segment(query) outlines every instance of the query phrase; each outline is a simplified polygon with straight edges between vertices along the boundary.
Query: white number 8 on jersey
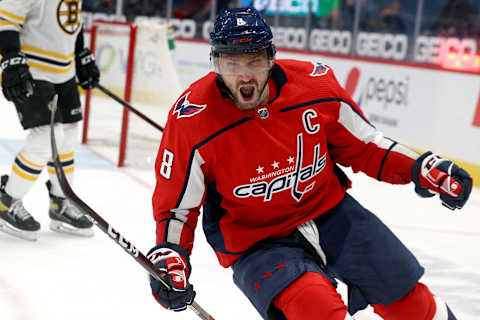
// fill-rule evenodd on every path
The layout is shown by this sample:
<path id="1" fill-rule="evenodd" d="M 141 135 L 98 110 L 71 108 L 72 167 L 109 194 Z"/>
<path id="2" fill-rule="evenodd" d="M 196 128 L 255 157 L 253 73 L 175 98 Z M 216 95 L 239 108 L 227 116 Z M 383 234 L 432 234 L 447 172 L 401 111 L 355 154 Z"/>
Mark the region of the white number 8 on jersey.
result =
<path id="1" fill-rule="evenodd" d="M 163 154 L 162 161 L 160 169 L 160 173 L 163 177 L 167 179 L 167 180 L 170 179 L 174 155 L 170 150 L 165 149 Z"/>

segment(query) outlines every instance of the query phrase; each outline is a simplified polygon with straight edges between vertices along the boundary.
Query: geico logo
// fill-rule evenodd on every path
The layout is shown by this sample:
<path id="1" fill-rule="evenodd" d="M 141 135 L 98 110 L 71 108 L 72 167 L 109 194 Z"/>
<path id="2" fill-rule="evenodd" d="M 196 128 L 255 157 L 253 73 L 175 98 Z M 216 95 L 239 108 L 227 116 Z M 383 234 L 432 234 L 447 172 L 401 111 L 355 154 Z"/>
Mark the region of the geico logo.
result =
<path id="1" fill-rule="evenodd" d="M 419 36 L 415 45 L 414 60 L 417 62 L 424 62 L 436 64 L 440 64 L 448 53 L 455 53 L 460 56 L 471 55 L 477 51 L 477 45 L 475 39 L 467 39 L 449 38 L 433 37 Z"/>
<path id="2" fill-rule="evenodd" d="M 176 37 L 189 39 L 194 38 L 196 30 L 196 24 L 194 20 L 188 19 L 172 19 L 168 21 L 172 24 L 172 25 L 174 29 L 174 36 Z"/>
<path id="3" fill-rule="evenodd" d="M 366 98 L 365 102 L 367 106 L 371 102 L 383 102 L 383 106 L 385 107 L 389 104 L 393 103 L 397 105 L 402 105 L 407 106 L 408 100 L 408 93 L 409 77 L 406 77 L 405 80 L 396 81 L 392 79 L 387 79 L 370 77 L 367 83 L 365 92 Z"/>
<path id="4" fill-rule="evenodd" d="M 272 27 L 276 46 L 285 48 L 296 49 L 304 49 L 307 39 L 306 33 L 305 29 L 301 28 L 287 28 L 279 27 L 277 28 L 273 28 Z"/>
<path id="5" fill-rule="evenodd" d="M 356 51 L 360 56 L 398 60 L 403 60 L 406 58 L 408 47 L 408 40 L 406 35 L 396 34 L 398 35 L 390 34 L 369 33 L 359 32 L 356 43 Z"/>
<path id="6" fill-rule="evenodd" d="M 212 32 L 214 27 L 214 26 L 213 22 L 209 21 L 207 21 L 203 23 L 202 30 L 202 35 L 203 39 L 208 40 L 210 39 L 210 32 Z"/>
<path id="7" fill-rule="evenodd" d="M 347 54 L 351 52 L 352 40 L 352 36 L 351 32 L 347 31 L 334 31 L 319 29 L 313 29 L 310 34 L 309 44 L 311 51 L 323 51 L 327 52 L 336 53 Z"/>

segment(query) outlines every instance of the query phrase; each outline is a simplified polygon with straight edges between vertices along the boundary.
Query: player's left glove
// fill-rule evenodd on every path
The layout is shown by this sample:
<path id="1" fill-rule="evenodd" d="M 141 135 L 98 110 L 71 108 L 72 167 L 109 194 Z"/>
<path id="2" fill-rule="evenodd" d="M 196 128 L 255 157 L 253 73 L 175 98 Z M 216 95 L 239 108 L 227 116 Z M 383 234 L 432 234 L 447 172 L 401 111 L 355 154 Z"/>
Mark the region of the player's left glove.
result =
<path id="1" fill-rule="evenodd" d="M 6 99 L 15 103 L 15 104 L 24 103 L 33 95 L 34 89 L 34 82 L 28 66 L 25 54 L 21 52 L 14 51 L 5 53 L 3 55 L 0 65 L 2 76 L 2 87 L 3 93 Z"/>
<path id="2" fill-rule="evenodd" d="M 193 287 L 188 281 L 191 272 L 191 267 L 189 261 L 189 255 L 183 248 L 178 245 L 170 243 L 164 243 L 154 247 L 148 252 L 147 257 L 152 263 L 164 273 L 164 281 L 171 285 L 172 290 L 167 290 L 163 284 L 150 275 L 150 285 L 152 290 L 152 294 L 159 303 L 164 307 L 170 310 L 177 311 L 181 311 L 186 309 L 188 305 L 192 304 L 196 293 L 193 289 Z"/>
<path id="3" fill-rule="evenodd" d="M 472 189 L 472 179 L 466 171 L 447 159 L 442 158 L 429 151 L 420 156 L 415 162 L 412 168 L 412 178 L 415 184 L 415 191 L 422 197 L 431 197 L 435 195 L 432 191 L 439 193 L 443 205 L 452 210 L 458 209 L 462 208 L 468 199 Z"/>
<path id="4" fill-rule="evenodd" d="M 100 72 L 97 65 L 96 65 L 94 56 L 92 52 L 88 48 L 84 48 L 81 52 L 77 54 L 75 58 L 76 66 L 76 75 L 78 79 L 79 83 L 83 89 L 91 89 L 95 87 L 99 82 L 100 76 Z"/>

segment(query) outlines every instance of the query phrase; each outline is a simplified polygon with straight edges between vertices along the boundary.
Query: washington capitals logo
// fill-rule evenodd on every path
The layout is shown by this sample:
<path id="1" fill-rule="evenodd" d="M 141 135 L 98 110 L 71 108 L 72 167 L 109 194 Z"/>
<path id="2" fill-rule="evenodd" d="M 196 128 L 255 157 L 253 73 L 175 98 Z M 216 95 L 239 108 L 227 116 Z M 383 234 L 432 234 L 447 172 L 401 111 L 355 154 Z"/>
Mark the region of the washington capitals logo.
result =
<path id="1" fill-rule="evenodd" d="M 191 92 L 190 90 L 188 93 L 187 93 L 178 100 L 176 104 L 172 114 L 178 113 L 177 115 L 177 119 L 181 118 L 182 117 L 191 117 L 199 113 L 205 109 L 207 105 L 198 105 L 190 103 L 187 98 Z"/>
<path id="2" fill-rule="evenodd" d="M 315 144 L 312 163 L 304 165 L 303 133 L 297 134 L 297 151 L 296 162 L 293 171 L 287 170 L 279 170 L 280 175 L 275 176 L 270 182 L 264 181 L 259 181 L 235 187 L 233 191 L 234 195 L 238 198 L 262 197 L 264 202 L 271 201 L 275 193 L 282 192 L 289 189 L 292 197 L 298 202 L 302 201 L 303 196 L 313 189 L 317 179 L 316 176 L 320 174 L 325 168 L 327 164 L 327 153 L 325 152 L 321 156 L 320 144 Z"/>
<path id="3" fill-rule="evenodd" d="M 314 66 L 314 68 L 310 76 L 314 77 L 318 76 L 322 76 L 326 74 L 330 69 L 330 68 L 323 64 L 319 62 L 312 62 L 312 63 Z"/>

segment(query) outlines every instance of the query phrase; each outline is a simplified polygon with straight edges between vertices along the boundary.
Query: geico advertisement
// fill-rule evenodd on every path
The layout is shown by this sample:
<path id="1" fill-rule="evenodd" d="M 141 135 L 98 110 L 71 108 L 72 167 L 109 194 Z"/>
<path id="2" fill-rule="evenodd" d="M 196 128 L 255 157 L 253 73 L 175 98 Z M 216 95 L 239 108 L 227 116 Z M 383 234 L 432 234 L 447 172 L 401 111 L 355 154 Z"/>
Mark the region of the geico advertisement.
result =
<path id="1" fill-rule="evenodd" d="M 359 32 L 355 40 L 351 31 L 313 29 L 308 33 L 305 28 L 282 27 L 272 28 L 276 46 L 280 48 L 297 49 L 302 50 L 306 49 L 316 52 L 324 52 L 347 55 L 354 53 L 359 56 L 400 61 L 408 60 L 409 54 L 412 50 L 413 61 L 421 63 L 427 63 L 451 67 L 459 70 L 480 71 L 480 55 L 476 54 L 478 45 L 475 39 L 469 39 L 447 38 L 420 36 L 412 47 L 409 43 L 409 38 L 403 34 Z M 168 21 L 173 25 L 175 37 L 179 38 L 190 39 L 200 34 L 205 40 L 209 40 L 209 35 L 213 27 L 211 22 L 198 23 L 193 20 L 186 19 L 182 20 L 172 19 Z"/>

